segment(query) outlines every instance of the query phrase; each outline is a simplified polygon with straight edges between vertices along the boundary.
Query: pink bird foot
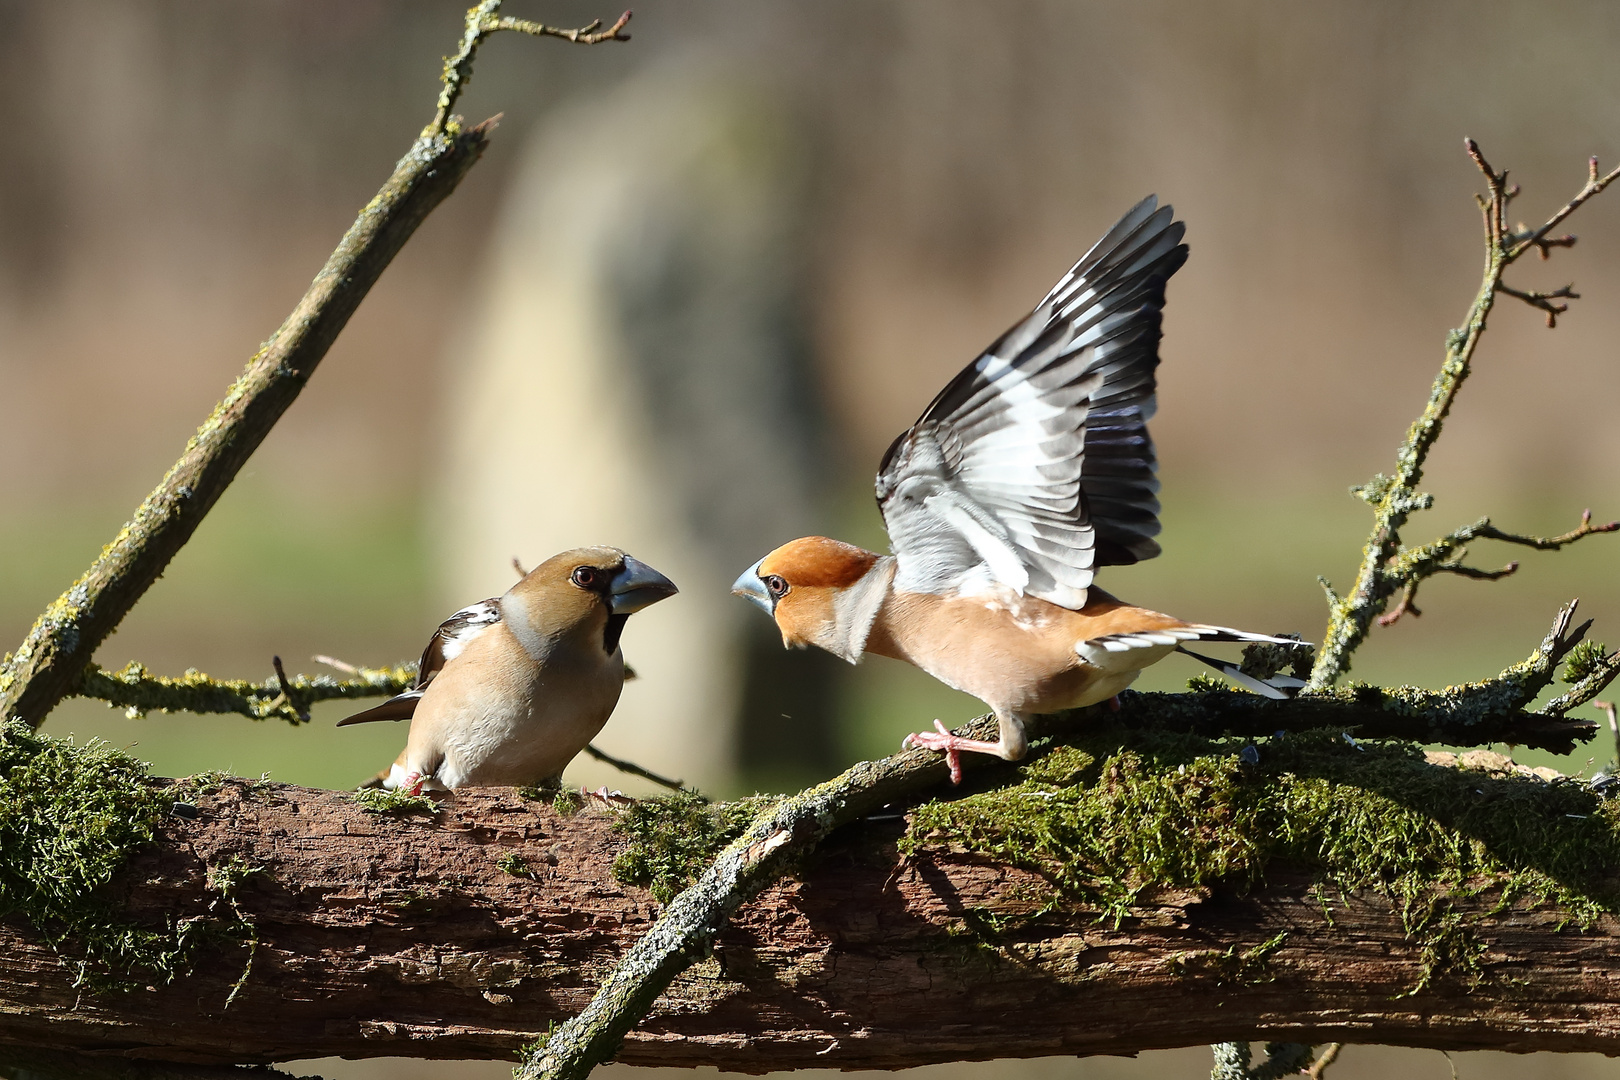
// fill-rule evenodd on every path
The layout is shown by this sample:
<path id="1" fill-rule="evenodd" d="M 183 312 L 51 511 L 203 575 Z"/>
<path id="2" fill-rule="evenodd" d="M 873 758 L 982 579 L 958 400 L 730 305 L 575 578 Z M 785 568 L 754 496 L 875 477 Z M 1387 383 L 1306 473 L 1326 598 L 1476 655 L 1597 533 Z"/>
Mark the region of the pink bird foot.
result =
<path id="1" fill-rule="evenodd" d="M 954 735 L 937 718 L 934 722 L 937 733 L 914 733 L 903 739 L 902 750 L 914 747 L 940 751 L 945 754 L 952 784 L 960 784 L 962 777 L 960 753 L 964 751 L 1000 755 L 1000 743 L 969 739 Z"/>
<path id="2" fill-rule="evenodd" d="M 413 771 L 406 775 L 400 789 L 408 796 L 419 796 L 421 792 L 424 778 L 419 772 Z"/>

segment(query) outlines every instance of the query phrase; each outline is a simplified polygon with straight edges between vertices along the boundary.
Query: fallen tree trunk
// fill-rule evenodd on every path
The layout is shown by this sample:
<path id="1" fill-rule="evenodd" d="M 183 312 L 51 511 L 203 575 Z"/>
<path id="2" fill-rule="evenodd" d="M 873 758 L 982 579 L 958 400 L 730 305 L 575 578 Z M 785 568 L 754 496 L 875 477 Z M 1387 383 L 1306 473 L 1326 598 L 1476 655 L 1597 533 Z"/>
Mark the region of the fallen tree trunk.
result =
<path id="1" fill-rule="evenodd" d="M 682 976 L 623 1045 L 618 1061 L 757 1072 L 798 1067 L 889 1068 L 985 1057 L 1128 1052 L 1234 1038 L 1371 1041 L 1448 1049 L 1620 1051 L 1620 924 L 1605 914 L 1574 930 L 1565 910 L 1488 886 L 1451 906 L 1451 937 L 1412 935 L 1412 908 L 1375 891 L 1324 891 L 1314 873 L 1275 864 L 1254 888 L 1144 892 L 1117 926 L 1083 903 L 1055 899 L 1042 873 L 982 855 L 949 838 L 922 838 L 903 856 L 899 815 L 842 829 L 801 872 L 744 906 L 710 958 Z M 200 951 L 194 970 L 171 985 L 93 993 L 74 988 L 74 973 L 22 918 L 0 922 L 0 1042 L 46 1050 L 181 1062 L 258 1062 L 333 1055 L 500 1059 L 586 1005 L 602 975 L 653 921 L 659 907 L 644 890 L 615 883 L 610 866 L 629 841 L 613 831 L 616 811 L 593 805 L 570 817 L 504 788 L 469 792 L 436 815 L 376 816 L 344 794 L 231 780 L 196 801 L 197 818 L 169 817 L 159 841 L 134 858 L 115 887 L 125 912 L 147 925 L 220 911 L 222 902 L 250 926 L 255 945 L 226 942 Z M 1466 964 L 1444 955 L 1447 944 L 1470 952 Z"/>

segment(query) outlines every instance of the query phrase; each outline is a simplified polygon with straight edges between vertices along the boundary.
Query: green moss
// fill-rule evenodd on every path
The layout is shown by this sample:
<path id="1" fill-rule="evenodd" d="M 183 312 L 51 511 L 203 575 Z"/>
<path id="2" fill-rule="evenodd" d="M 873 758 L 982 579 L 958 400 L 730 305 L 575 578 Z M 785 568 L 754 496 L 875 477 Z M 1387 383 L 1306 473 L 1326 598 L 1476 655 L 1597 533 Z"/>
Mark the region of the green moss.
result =
<path id="1" fill-rule="evenodd" d="M 523 855 L 514 852 L 503 856 L 497 860 L 497 867 L 504 872 L 513 876 L 527 878 L 533 878 L 533 869 Z"/>
<path id="2" fill-rule="evenodd" d="M 578 789 L 570 787 L 566 788 L 561 785 L 560 777 L 554 777 L 538 785 L 517 787 L 518 794 L 526 800 L 546 802 L 550 803 L 555 811 L 565 817 L 570 817 L 584 806 L 584 797 Z"/>
<path id="3" fill-rule="evenodd" d="M 546 1031 L 529 1042 L 522 1045 L 518 1051 L 518 1058 L 521 1063 L 526 1063 L 543 1052 L 547 1044 L 560 1025 L 555 1020 L 547 1022 Z M 527 1070 L 521 1065 L 513 1070 L 514 1080 L 521 1080 Z"/>
<path id="4" fill-rule="evenodd" d="M 207 869 L 207 886 L 228 899 L 234 899 L 247 881 L 258 876 L 270 876 L 268 868 L 253 864 L 237 856 L 228 856 L 220 861 L 209 865 Z"/>
<path id="5" fill-rule="evenodd" d="M 912 853 L 932 843 L 949 842 L 1031 869 L 1049 882 L 1048 908 L 1075 901 L 1117 921 L 1158 891 L 1225 887 L 1244 890 L 1258 883 L 1274 860 L 1317 872 L 1323 885 L 1382 893 L 1398 905 L 1410 938 L 1423 949 L 1425 985 L 1442 972 L 1472 986 L 1482 977 L 1481 949 L 1452 902 L 1486 897 L 1503 906 L 1521 899 L 1557 905 L 1573 923 L 1588 925 L 1603 912 L 1620 912 L 1620 807 L 1600 801 L 1579 782 L 1490 777 L 1426 764 L 1417 748 L 1406 744 L 1348 742 L 1331 730 L 1262 740 L 1256 764 L 1238 759 L 1245 740 L 1222 741 L 1151 733 L 1105 733 L 1054 751 L 1024 769 L 1021 783 L 1000 790 L 918 807 L 902 847 Z M 1241 976 L 1256 957 L 1223 956 L 1199 961 Z"/>
<path id="6" fill-rule="evenodd" d="M 380 788 L 362 788 L 352 794 L 356 802 L 369 812 L 380 814 L 397 814 L 420 813 L 435 815 L 439 812 L 439 805 L 433 798 L 423 795 L 410 795 L 400 791 Z"/>
<path id="7" fill-rule="evenodd" d="M 1269 959 L 1284 943 L 1290 934 L 1285 929 L 1254 948 L 1242 949 L 1235 945 L 1223 950 L 1205 950 L 1176 953 L 1166 959 L 1166 966 L 1176 975 L 1213 977 L 1218 984 L 1251 984 L 1270 981 Z"/>
<path id="8" fill-rule="evenodd" d="M 729 803 L 713 803 L 695 792 L 682 791 L 660 798 L 637 801 L 624 811 L 615 826 L 615 831 L 632 837 L 632 844 L 615 859 L 612 870 L 615 881 L 647 888 L 660 903 L 666 903 L 695 880 L 724 846 L 740 835 L 763 809 L 777 800 L 775 796 L 755 796 Z"/>
<path id="9" fill-rule="evenodd" d="M 173 792 L 149 778 L 145 765 L 100 741 L 82 745 L 37 734 L 18 722 L 0 726 L 0 915 L 21 914 L 66 962 L 77 967 L 76 984 L 99 988 L 169 982 L 186 968 L 190 951 L 206 930 L 218 929 L 207 919 L 178 920 L 159 930 L 131 925 L 106 889 L 134 851 L 153 839 L 173 802 Z"/>
<path id="10" fill-rule="evenodd" d="M 1565 664 L 1564 680 L 1569 683 L 1576 683 L 1597 671 L 1601 667 L 1607 656 L 1607 647 L 1599 642 L 1587 640 L 1578 643 L 1568 653 Z"/>

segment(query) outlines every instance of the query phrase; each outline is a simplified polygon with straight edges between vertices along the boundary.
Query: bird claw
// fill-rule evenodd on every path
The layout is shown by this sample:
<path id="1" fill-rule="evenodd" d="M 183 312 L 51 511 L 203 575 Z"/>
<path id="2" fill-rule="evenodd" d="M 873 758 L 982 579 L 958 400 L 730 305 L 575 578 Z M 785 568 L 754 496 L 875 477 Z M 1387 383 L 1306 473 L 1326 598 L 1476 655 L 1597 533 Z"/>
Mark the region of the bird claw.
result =
<path id="1" fill-rule="evenodd" d="M 902 749 L 915 748 L 929 749 L 943 752 L 946 757 L 952 784 L 960 784 L 962 779 L 961 758 L 960 751 L 963 740 L 951 733 L 940 720 L 935 719 L 934 723 L 937 733 L 914 733 L 907 736 L 902 744 Z"/>
<path id="2" fill-rule="evenodd" d="M 581 786 L 581 795 L 587 798 L 594 798 L 609 806 L 623 806 L 632 805 L 635 800 L 616 789 L 610 790 L 605 784 L 593 790 Z"/>
<path id="3" fill-rule="evenodd" d="M 420 772 L 412 771 L 406 775 L 400 789 L 408 796 L 417 796 L 421 794 L 424 778 Z"/>

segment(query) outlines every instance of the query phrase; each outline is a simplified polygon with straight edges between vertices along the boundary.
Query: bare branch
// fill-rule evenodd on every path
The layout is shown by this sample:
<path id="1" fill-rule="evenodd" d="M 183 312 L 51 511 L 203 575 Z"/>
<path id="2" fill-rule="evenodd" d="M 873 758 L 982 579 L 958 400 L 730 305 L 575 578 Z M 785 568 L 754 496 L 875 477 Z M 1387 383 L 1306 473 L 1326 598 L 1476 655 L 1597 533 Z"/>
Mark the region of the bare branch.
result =
<path id="1" fill-rule="evenodd" d="M 500 31 L 513 31 L 535 36 L 549 36 L 561 38 L 579 44 L 596 44 L 606 41 L 630 41 L 630 35 L 623 32 L 633 14 L 627 9 L 606 31 L 601 29 L 601 19 L 596 19 L 584 27 L 576 29 L 563 29 L 551 27 L 529 20 L 501 17 L 489 29 Z"/>
<path id="2" fill-rule="evenodd" d="M 1406 614 L 1421 618 L 1422 611 L 1414 604 L 1420 581 L 1415 578 L 1405 583 L 1400 600 L 1394 608 L 1377 618 L 1378 625 L 1386 627 L 1391 626 Z"/>
<path id="3" fill-rule="evenodd" d="M 1528 292 L 1517 290 L 1504 284 L 1497 285 L 1498 292 L 1517 298 L 1546 313 L 1546 324 L 1549 329 L 1556 328 L 1557 315 L 1567 312 L 1569 305 L 1565 303 L 1552 303 L 1556 299 L 1578 299 L 1581 295 L 1573 291 L 1573 284 L 1548 292 Z"/>
<path id="4" fill-rule="evenodd" d="M 490 34 L 503 31 L 512 31 L 534 36 L 550 37 L 588 46 L 608 41 L 628 41 L 631 36 L 623 32 L 633 14 L 626 10 L 611 27 L 600 31 L 601 20 L 597 19 L 583 27 L 572 29 L 555 28 L 531 21 L 499 16 L 502 0 L 479 0 L 466 14 L 463 36 L 457 54 L 445 60 L 441 77 L 442 87 L 437 104 L 437 112 L 427 132 L 443 132 L 449 124 L 457 101 L 471 79 L 474 59 L 478 49 Z"/>
<path id="5" fill-rule="evenodd" d="M 670 779 L 627 760 L 610 755 L 598 749 L 592 744 L 587 744 L 584 751 L 593 758 L 609 765 L 624 773 L 642 778 L 671 790 L 680 791 L 687 790 L 682 780 Z"/>
<path id="6" fill-rule="evenodd" d="M 1544 259 L 1548 256 L 1547 248 L 1551 246 L 1569 247 L 1575 243 L 1576 238 L 1571 235 L 1548 241 L 1547 235 L 1587 201 L 1604 190 L 1620 176 L 1620 166 L 1600 177 L 1597 157 L 1591 157 L 1588 162 L 1588 178 L 1580 192 L 1536 230 L 1521 239 L 1515 238 L 1510 240 L 1508 249 L 1504 253 L 1504 263 L 1511 263 L 1532 247 L 1537 247 Z"/>

